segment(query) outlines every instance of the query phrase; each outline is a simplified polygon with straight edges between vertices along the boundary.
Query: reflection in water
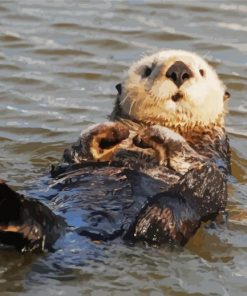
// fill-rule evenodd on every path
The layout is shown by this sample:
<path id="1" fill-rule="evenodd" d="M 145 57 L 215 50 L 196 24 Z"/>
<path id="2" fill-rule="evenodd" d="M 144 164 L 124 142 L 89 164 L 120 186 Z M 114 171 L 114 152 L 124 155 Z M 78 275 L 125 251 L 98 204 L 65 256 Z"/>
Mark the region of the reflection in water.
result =
<path id="1" fill-rule="evenodd" d="M 114 86 L 120 82 L 130 63 L 141 55 L 163 48 L 179 48 L 196 51 L 203 56 L 216 68 L 231 94 L 227 125 L 233 150 L 233 176 L 229 188 L 228 223 L 220 220 L 202 228 L 184 249 L 164 247 L 158 248 L 141 245 L 133 246 L 124 245 L 120 242 L 97 244 L 70 233 L 56 244 L 57 251 L 45 254 L 32 254 L 20 255 L 13 251 L 0 251 L 0 294 L 4 296 L 11 291 L 15 295 L 92 295 L 130 295 L 130 291 L 134 295 L 247 295 L 246 243 L 245 237 L 247 212 L 245 207 L 247 193 L 246 178 L 246 147 L 246 92 L 247 86 L 246 53 L 247 46 L 246 31 L 247 26 L 246 17 L 247 6 L 244 0 L 238 0 L 233 3 L 228 0 L 208 1 L 124 1 L 57 1 L 1 1 L 0 6 L 1 25 L 0 30 L 0 115 L 0 176 L 8 181 L 14 188 L 34 196 L 47 185 L 49 166 L 59 160 L 65 147 L 76 139 L 82 129 L 93 123 L 104 121 L 111 111 L 116 93 Z"/>

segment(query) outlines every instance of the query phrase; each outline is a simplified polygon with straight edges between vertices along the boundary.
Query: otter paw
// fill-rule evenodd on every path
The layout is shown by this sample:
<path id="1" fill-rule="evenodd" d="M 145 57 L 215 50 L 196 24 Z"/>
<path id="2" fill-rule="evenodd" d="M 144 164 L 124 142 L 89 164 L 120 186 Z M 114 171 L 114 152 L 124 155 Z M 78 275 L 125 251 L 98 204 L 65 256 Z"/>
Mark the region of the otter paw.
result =
<path id="1" fill-rule="evenodd" d="M 137 146 L 143 148 L 152 148 L 156 152 L 156 156 L 158 160 L 160 165 L 164 165 L 163 164 L 179 173 L 183 174 L 188 171 L 191 167 L 199 164 L 205 161 L 203 157 L 198 154 L 187 142 L 182 136 L 175 132 L 165 127 L 155 125 L 141 131 L 138 135 L 133 138 L 133 143 Z"/>
<path id="2" fill-rule="evenodd" d="M 182 145 L 186 142 L 184 138 L 177 133 L 167 128 L 157 125 L 155 125 L 145 129 L 133 138 L 133 142 L 137 147 L 144 148 L 151 148 L 155 150 L 160 164 L 163 164 L 167 160 L 168 160 L 170 155 L 170 151 L 176 151 L 181 150 Z"/>
<path id="3" fill-rule="evenodd" d="M 80 163 L 84 160 L 109 161 L 120 143 L 129 137 L 129 132 L 128 128 L 124 125 L 118 122 L 106 122 L 108 123 L 98 124 L 90 127 L 86 130 L 81 133 L 80 137 L 76 143 L 69 149 L 65 150 L 64 155 L 65 161 L 70 162 Z"/>

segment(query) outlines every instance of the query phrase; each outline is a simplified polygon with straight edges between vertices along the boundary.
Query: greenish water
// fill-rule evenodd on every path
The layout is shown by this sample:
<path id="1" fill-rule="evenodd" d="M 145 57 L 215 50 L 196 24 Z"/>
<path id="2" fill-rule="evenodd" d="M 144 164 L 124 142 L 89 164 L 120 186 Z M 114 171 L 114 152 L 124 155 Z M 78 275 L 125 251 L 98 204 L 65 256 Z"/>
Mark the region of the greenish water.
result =
<path id="1" fill-rule="evenodd" d="M 184 295 L 238 295 L 247 295 L 247 236 L 247 211 L 246 207 L 247 191 L 247 141 L 247 4 L 245 0 L 191 1 L 107 1 L 17 0 L 7 1 L 1 0 L 0 6 L 0 176 L 16 189 L 28 193 L 31 188 L 39 188 L 37 181 L 48 175 L 50 165 L 59 160 L 65 147 L 76 139 L 82 129 L 94 123 L 105 121 L 112 109 L 116 93 L 114 86 L 120 81 L 131 63 L 143 54 L 166 48 L 178 48 L 195 51 L 206 58 L 215 68 L 227 85 L 231 95 L 226 123 L 231 142 L 233 174 L 229 184 L 228 225 L 202 228 L 185 248 L 153 248 L 140 245 L 132 247 L 119 243 L 93 245 L 70 234 L 65 239 L 65 244 L 55 252 L 42 255 L 29 254 L 23 255 L 10 251 L 0 251 L 0 296 L 33 295 L 153 295 Z"/>

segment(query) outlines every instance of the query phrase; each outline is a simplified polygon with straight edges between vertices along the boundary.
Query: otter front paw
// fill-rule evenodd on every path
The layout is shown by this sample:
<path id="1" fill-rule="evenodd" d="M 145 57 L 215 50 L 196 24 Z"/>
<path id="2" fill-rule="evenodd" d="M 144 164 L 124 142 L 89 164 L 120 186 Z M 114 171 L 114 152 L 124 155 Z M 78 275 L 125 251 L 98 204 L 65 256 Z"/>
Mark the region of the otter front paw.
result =
<path id="1" fill-rule="evenodd" d="M 187 142 L 183 137 L 168 128 L 157 125 L 155 125 L 141 131 L 138 135 L 133 138 L 133 143 L 137 146 L 141 148 L 151 148 L 155 150 L 157 154 L 160 164 L 162 164 L 169 159 L 169 155 L 168 155 L 170 151 L 180 151 L 183 144 Z"/>
<path id="2" fill-rule="evenodd" d="M 187 142 L 182 136 L 168 128 L 157 125 L 155 125 L 141 131 L 138 135 L 133 138 L 133 143 L 137 146 L 143 148 L 152 148 L 155 152 L 160 165 L 164 164 L 168 167 L 182 174 L 186 172 L 196 163 L 201 162 L 203 158 L 192 148 L 191 148 Z"/>
<path id="3" fill-rule="evenodd" d="M 118 122 L 106 122 L 108 123 L 98 124 L 90 127 L 86 130 L 82 132 L 80 137 L 76 143 L 72 145 L 71 149 L 66 149 L 63 156 L 65 161 L 71 163 L 71 162 L 80 163 L 85 160 L 108 161 L 111 159 L 113 154 L 121 142 L 129 137 L 129 132 L 128 128 L 124 125 Z"/>

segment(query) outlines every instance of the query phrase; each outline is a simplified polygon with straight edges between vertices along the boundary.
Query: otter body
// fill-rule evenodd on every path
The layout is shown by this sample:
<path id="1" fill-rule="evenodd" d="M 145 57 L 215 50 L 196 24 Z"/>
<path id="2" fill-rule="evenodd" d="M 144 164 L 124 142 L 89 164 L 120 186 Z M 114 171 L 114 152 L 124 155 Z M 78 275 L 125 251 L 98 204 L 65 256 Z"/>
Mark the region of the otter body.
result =
<path id="1" fill-rule="evenodd" d="M 203 59 L 189 52 L 168 50 L 143 58 L 131 67 L 124 82 L 116 86 L 118 94 L 114 109 L 110 117 L 111 121 L 93 126 L 83 132 L 76 143 L 64 152 L 62 163 L 51 169 L 53 180 L 51 187 L 56 193 L 51 198 L 53 210 L 35 200 L 26 198 L 11 190 L 3 181 L 0 185 L 0 213 L 10 213 L 0 217 L 0 241 L 5 244 L 11 244 L 22 250 L 30 250 L 52 246 L 59 235 L 66 231 L 75 231 L 94 240 L 110 240 L 120 237 L 133 241 L 142 240 L 158 244 L 167 242 L 184 245 L 195 232 L 202 222 L 213 218 L 226 207 L 227 195 L 227 176 L 230 172 L 230 153 L 228 140 L 224 127 L 224 116 L 226 112 L 226 100 L 228 96 L 224 86 L 214 71 Z"/>

